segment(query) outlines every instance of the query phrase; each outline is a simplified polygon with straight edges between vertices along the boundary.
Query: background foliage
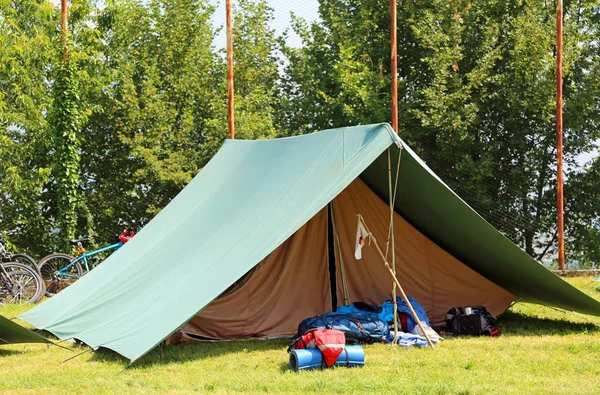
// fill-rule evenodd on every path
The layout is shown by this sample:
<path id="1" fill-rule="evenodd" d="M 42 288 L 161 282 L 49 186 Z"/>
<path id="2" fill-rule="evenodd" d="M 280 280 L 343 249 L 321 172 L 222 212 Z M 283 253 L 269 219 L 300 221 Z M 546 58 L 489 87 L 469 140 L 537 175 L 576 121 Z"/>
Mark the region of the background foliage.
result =
<path id="1" fill-rule="evenodd" d="M 0 228 L 5 231 L 20 224 L 25 231 L 11 240 L 14 245 L 39 257 L 61 246 L 67 236 L 92 233 L 99 244 L 107 241 L 127 223 L 145 224 L 180 191 L 217 151 L 226 136 L 226 91 L 224 51 L 214 44 L 221 28 L 213 24 L 216 3 L 196 0 L 74 0 L 70 7 L 69 63 L 61 64 L 59 10 L 45 0 L 0 0 Z M 554 4 L 539 0 L 426 0 L 407 0 L 398 4 L 400 133 L 441 177 L 486 218 L 531 255 L 552 264 L 555 234 Z M 389 121 L 389 13 L 387 5 L 375 0 L 319 0 L 319 21 L 309 22 L 296 18 L 284 35 L 275 34 L 272 9 L 262 0 L 241 0 L 234 3 L 237 138 L 268 138 L 308 133 L 330 127 Z M 584 268 L 600 264 L 600 202 L 600 161 L 596 159 L 583 166 L 582 155 L 593 153 L 600 136 L 600 1 L 582 0 L 565 2 L 565 158 L 567 165 L 565 196 L 568 261 Z M 301 38 L 302 45 L 290 47 L 285 37 L 293 32 Z"/>

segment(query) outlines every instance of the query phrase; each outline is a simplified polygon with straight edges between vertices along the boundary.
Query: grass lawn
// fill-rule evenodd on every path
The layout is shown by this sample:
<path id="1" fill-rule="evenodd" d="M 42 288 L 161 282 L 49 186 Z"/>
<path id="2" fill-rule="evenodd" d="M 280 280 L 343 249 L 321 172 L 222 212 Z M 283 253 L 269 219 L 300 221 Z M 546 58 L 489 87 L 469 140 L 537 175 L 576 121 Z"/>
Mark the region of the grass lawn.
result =
<path id="1" fill-rule="evenodd" d="M 117 354 L 107 350 L 85 354 L 65 363 L 60 362 L 87 349 L 66 343 L 72 351 L 44 345 L 24 345 L 0 346 L 0 391 L 8 393 L 127 393 L 134 392 L 179 393 L 192 392 L 213 393 L 236 392 L 254 393 L 263 392 L 377 393 L 472 394 L 487 393 L 516 394 L 546 393 L 550 394 L 600 394 L 600 318 L 559 311 L 541 306 L 522 303 L 513 306 L 500 320 L 504 334 L 498 338 L 448 338 L 434 349 L 400 349 L 385 345 L 365 345 L 366 364 L 364 368 L 347 369 L 342 368 L 294 373 L 287 369 L 286 340 L 262 341 L 244 341 L 167 346 L 162 357 L 159 350 L 154 350 L 126 370 L 128 362 Z M 0 314 L 11 318 L 27 309 L 19 306 L 0 306 Z M 580 288 L 592 278 L 575 278 L 568 281 Z M 582 289 L 600 300 L 600 287 Z"/>

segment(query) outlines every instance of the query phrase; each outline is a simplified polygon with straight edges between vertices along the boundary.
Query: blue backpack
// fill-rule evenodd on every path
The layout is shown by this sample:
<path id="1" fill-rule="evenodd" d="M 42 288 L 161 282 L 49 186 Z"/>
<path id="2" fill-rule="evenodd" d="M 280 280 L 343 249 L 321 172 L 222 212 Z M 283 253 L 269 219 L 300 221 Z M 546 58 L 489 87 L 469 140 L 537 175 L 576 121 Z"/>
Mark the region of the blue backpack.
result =
<path id="1" fill-rule="evenodd" d="M 299 324 L 297 337 L 302 335 L 308 331 L 316 328 L 333 329 L 337 329 L 345 333 L 347 344 L 364 343 L 385 342 L 389 335 L 389 329 L 387 324 L 379 318 L 377 314 L 364 312 L 345 313 L 335 312 L 330 312 L 325 314 L 305 319 Z"/>

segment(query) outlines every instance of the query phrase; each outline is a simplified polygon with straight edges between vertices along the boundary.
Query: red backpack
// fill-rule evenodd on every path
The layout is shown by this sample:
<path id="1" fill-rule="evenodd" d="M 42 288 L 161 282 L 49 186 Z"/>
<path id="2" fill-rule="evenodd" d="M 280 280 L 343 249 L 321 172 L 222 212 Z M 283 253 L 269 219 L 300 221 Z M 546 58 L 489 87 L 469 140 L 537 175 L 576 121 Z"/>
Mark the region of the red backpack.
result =
<path id="1" fill-rule="evenodd" d="M 327 367 L 333 366 L 340 354 L 344 351 L 346 339 L 344 334 L 342 331 L 335 329 L 314 329 L 308 331 L 297 339 L 290 347 L 290 349 L 295 349 L 318 348 L 321 352 L 323 356 L 323 359 Z"/>

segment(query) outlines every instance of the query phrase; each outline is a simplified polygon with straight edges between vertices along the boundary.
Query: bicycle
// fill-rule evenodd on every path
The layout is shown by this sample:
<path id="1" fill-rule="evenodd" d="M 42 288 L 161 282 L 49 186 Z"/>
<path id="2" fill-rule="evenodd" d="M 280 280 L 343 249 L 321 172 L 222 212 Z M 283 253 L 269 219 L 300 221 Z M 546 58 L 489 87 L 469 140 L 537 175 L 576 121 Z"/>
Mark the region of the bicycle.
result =
<path id="1" fill-rule="evenodd" d="M 46 291 L 45 284 L 39 273 L 28 266 L 20 263 L 11 262 L 0 263 L 0 305 L 7 303 L 27 304 L 39 302 L 44 296 Z"/>
<path id="2" fill-rule="evenodd" d="M 77 256 L 61 253 L 54 253 L 42 258 L 38 264 L 38 270 L 47 285 L 46 296 L 52 296 L 69 285 L 74 282 L 86 273 L 98 266 L 107 256 L 102 253 L 112 252 L 122 247 L 135 233 L 129 229 L 127 227 L 122 234 L 116 236 L 119 242 L 88 252 L 84 248 L 90 244 L 90 237 L 86 237 L 68 241 L 73 245 L 77 247 L 74 252 Z"/>
<path id="3" fill-rule="evenodd" d="M 5 233 L 0 233 L 0 263 L 15 262 L 23 264 L 37 270 L 37 263 L 33 258 L 26 254 L 14 254 L 6 250 L 5 245 L 6 243 L 5 236 L 9 236 L 18 232 L 18 228 L 13 230 Z"/>

